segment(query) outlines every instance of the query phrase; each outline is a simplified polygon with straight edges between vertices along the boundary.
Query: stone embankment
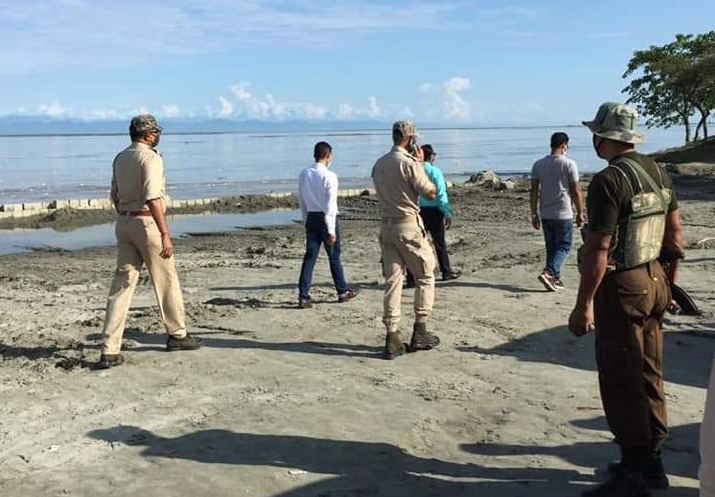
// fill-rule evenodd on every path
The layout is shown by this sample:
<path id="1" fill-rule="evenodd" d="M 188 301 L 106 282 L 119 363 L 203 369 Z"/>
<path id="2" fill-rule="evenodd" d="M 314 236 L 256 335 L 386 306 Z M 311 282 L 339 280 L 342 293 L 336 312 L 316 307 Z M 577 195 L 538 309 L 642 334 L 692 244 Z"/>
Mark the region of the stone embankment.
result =
<path id="1" fill-rule="evenodd" d="M 99 199 L 79 199 L 57 200 L 46 202 L 12 203 L 0 205 L 0 220 L 22 219 L 36 217 L 45 217 L 54 213 L 59 210 L 64 209 L 88 211 L 96 211 L 113 210 L 113 205 L 109 197 Z M 210 210 L 223 199 L 216 198 L 204 198 L 200 199 L 167 199 L 167 210 L 176 212 L 187 211 L 194 211 L 203 207 Z M 346 189 L 339 191 L 339 197 L 343 198 L 374 194 L 374 189 Z M 279 199 L 294 196 L 295 192 L 272 192 L 264 195 L 265 199 Z"/>

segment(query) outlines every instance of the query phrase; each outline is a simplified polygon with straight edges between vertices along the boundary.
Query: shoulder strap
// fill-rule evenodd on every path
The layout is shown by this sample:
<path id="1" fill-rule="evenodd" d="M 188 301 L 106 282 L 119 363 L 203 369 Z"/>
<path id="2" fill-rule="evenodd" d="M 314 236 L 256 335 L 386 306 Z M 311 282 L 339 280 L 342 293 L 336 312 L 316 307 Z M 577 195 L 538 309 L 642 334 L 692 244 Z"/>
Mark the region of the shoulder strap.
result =
<path id="1" fill-rule="evenodd" d="M 626 165 L 636 172 L 636 174 L 646 180 L 653 191 L 660 199 L 663 210 L 667 213 L 668 205 L 662 191 L 662 186 L 658 185 L 648 172 L 636 161 L 626 157 L 619 157 L 615 163 L 621 165 Z"/>

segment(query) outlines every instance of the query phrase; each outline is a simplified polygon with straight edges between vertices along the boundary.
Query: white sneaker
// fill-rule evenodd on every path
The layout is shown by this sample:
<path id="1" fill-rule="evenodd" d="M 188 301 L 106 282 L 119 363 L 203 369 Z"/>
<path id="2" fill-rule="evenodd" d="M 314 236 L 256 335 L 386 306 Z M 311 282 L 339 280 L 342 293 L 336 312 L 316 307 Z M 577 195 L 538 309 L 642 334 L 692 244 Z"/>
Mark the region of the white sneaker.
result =
<path id="1" fill-rule="evenodd" d="M 554 282 L 554 278 L 547 272 L 543 272 L 542 274 L 538 276 L 538 279 L 544 286 L 548 291 L 556 291 L 557 288 Z"/>

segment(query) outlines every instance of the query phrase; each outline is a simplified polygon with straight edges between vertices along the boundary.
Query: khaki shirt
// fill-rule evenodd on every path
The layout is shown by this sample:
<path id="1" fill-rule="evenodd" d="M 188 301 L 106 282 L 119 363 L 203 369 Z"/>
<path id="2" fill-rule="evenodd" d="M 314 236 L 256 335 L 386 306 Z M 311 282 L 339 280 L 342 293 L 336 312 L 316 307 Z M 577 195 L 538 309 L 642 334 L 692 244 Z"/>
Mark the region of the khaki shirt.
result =
<path id="1" fill-rule="evenodd" d="M 165 182 L 162 158 L 158 151 L 143 143 L 133 142 L 131 145 L 117 155 L 114 161 L 110 198 L 118 211 L 137 211 L 148 210 L 147 201 L 155 199 L 165 199 Z"/>
<path id="2" fill-rule="evenodd" d="M 412 216 L 419 217 L 418 195 L 424 195 L 433 190 L 434 186 L 425 172 L 423 165 L 415 159 L 402 147 L 394 146 L 390 152 L 378 159 L 373 168 L 371 174 L 379 201 L 383 218 L 394 218 Z"/>

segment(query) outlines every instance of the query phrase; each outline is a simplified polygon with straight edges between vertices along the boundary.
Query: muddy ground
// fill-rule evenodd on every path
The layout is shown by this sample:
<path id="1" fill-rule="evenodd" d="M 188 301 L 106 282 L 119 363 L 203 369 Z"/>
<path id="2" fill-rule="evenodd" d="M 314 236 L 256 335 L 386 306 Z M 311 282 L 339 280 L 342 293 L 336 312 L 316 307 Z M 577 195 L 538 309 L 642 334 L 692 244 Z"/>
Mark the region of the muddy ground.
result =
<path id="1" fill-rule="evenodd" d="M 383 337 L 376 199 L 364 197 L 342 201 L 345 270 L 350 281 L 364 289 L 358 299 L 338 305 L 324 255 L 318 260 L 312 293 L 318 304 L 311 310 L 296 309 L 297 281 L 304 244 L 302 229 L 295 224 L 175 240 L 176 260 L 183 286 L 191 332 L 203 337 L 206 347 L 196 352 L 167 353 L 149 279 L 141 280 L 128 321 L 123 345 L 126 365 L 100 372 L 89 367 L 98 357 L 106 296 L 114 268 L 114 248 L 0 256 L 0 495 L 7 496 L 329 496 L 571 496 L 604 478 L 600 469 L 618 456 L 600 406 L 591 335 L 577 340 L 564 327 L 576 293 L 578 277 L 573 252 L 564 270 L 565 291 L 547 294 L 536 280 L 543 264 L 543 237 L 529 226 L 528 191 L 497 192 L 471 186 L 452 190 L 456 225 L 447 233 L 453 264 L 465 273 L 459 281 L 439 282 L 431 328 L 443 338 L 439 348 L 386 361 L 380 359 Z M 677 177 L 688 252 L 679 280 L 703 310 L 703 316 L 666 316 L 666 374 L 671 430 L 664 457 L 673 488 L 663 495 L 696 497 L 697 437 L 710 361 L 715 345 L 715 239 L 715 178 L 704 175 Z M 412 290 L 404 290 L 402 330 L 410 333 Z"/>

